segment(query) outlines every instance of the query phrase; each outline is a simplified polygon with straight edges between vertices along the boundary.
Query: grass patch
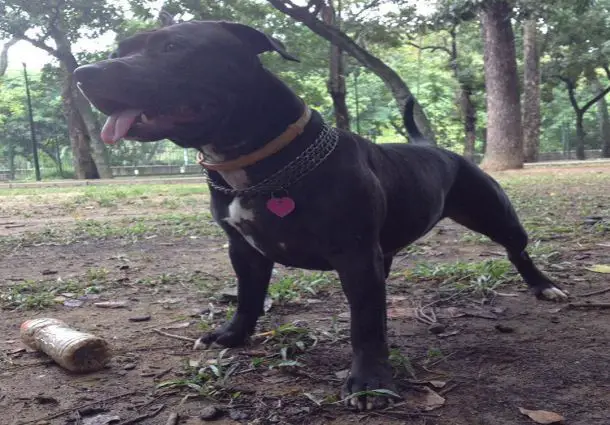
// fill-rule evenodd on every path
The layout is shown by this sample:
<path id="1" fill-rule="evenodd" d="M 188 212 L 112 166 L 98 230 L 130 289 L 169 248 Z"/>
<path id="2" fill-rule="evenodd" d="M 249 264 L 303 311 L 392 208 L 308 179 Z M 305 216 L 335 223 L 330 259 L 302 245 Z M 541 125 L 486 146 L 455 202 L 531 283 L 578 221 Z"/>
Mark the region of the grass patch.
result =
<path id="1" fill-rule="evenodd" d="M 54 226 L 47 227 L 40 231 L 32 232 L 25 232 L 19 235 L 0 238 L 0 247 L 27 246 L 46 244 L 53 244 L 66 245 L 86 239 L 97 239 L 116 238 L 137 240 L 141 238 L 159 236 L 180 237 L 223 236 L 222 229 L 214 222 L 210 213 L 206 212 L 199 213 L 168 213 L 138 217 L 128 217 L 113 221 L 88 219 L 78 220 L 73 224 L 60 227 Z"/>
<path id="2" fill-rule="evenodd" d="M 37 196 L 62 193 L 79 195 L 81 200 L 90 200 L 95 201 L 100 199 L 115 200 L 137 198 L 144 196 L 159 195 L 164 195 L 185 196 L 195 194 L 205 194 L 209 193 L 207 185 L 203 183 L 165 184 L 149 183 L 151 184 L 132 184 L 127 181 L 123 184 L 101 185 L 82 186 L 60 187 L 30 188 L 0 188 L 0 197 L 27 196 Z"/>
<path id="3" fill-rule="evenodd" d="M 306 296 L 316 296 L 328 289 L 336 279 L 331 274 L 322 272 L 306 272 L 302 272 L 283 276 L 270 285 L 268 293 L 272 300 L 279 303 L 294 302 Z"/>
<path id="4" fill-rule="evenodd" d="M 45 281 L 27 280 L 13 285 L 0 287 L 0 306 L 4 309 L 34 310 L 47 308 L 58 304 L 60 302 L 56 298 L 63 293 L 68 293 L 76 295 L 74 296 L 82 295 L 87 292 L 88 284 L 82 284 L 75 280 L 57 281 Z"/>
<path id="5" fill-rule="evenodd" d="M 514 271 L 510 262 L 504 259 L 491 259 L 479 262 L 470 262 L 460 261 L 452 263 L 417 263 L 414 268 L 406 270 L 404 274 L 405 278 L 410 281 L 433 281 L 437 282 L 442 286 L 449 286 L 453 289 L 471 293 L 484 294 L 495 289 L 500 285 L 516 281 L 519 277 Z"/>

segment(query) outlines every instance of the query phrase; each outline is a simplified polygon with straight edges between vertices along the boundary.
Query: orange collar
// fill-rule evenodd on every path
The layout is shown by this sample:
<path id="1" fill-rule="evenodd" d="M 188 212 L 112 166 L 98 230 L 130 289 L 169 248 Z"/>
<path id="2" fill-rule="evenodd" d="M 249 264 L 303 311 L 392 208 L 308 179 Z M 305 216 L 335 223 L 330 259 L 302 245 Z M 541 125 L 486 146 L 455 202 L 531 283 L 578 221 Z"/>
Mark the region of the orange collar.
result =
<path id="1" fill-rule="evenodd" d="M 295 122 L 289 125 L 284 132 L 261 148 L 255 151 L 232 160 L 221 162 L 206 162 L 203 154 L 200 150 L 197 155 L 197 163 L 208 170 L 215 171 L 233 171 L 241 169 L 256 163 L 278 152 L 290 143 L 299 135 L 303 132 L 305 127 L 311 118 L 311 111 L 307 105 L 304 105 L 304 111 L 300 118 Z"/>

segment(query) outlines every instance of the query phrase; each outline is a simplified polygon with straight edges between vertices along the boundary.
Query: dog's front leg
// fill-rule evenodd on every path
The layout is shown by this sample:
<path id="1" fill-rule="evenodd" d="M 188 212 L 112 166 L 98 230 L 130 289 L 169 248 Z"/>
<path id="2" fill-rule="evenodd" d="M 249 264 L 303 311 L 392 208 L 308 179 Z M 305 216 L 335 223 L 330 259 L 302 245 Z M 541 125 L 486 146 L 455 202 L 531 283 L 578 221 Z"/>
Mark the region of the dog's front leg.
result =
<path id="1" fill-rule="evenodd" d="M 343 398 L 357 393 L 381 389 L 394 391 L 394 386 L 392 380 L 392 371 L 388 358 L 389 354 L 386 330 L 386 303 L 384 258 L 378 245 L 361 252 L 344 255 L 334 264 L 338 273 L 345 293 L 349 303 L 351 316 L 351 340 L 353 353 L 351 371 L 343 389 Z M 382 407 L 387 404 L 387 398 L 383 396 L 374 396 L 370 394 L 350 398 L 349 403 L 361 410 Z"/>
<path id="2" fill-rule="evenodd" d="M 229 243 L 229 254 L 232 265 L 237 277 L 238 290 L 237 309 L 231 320 L 219 328 L 205 335 L 198 340 L 197 345 L 203 345 L 207 346 L 214 342 L 226 347 L 233 347 L 245 345 L 249 337 L 253 333 L 258 319 L 264 312 L 264 302 L 274 263 L 248 244 L 240 234 L 231 233 Z"/>

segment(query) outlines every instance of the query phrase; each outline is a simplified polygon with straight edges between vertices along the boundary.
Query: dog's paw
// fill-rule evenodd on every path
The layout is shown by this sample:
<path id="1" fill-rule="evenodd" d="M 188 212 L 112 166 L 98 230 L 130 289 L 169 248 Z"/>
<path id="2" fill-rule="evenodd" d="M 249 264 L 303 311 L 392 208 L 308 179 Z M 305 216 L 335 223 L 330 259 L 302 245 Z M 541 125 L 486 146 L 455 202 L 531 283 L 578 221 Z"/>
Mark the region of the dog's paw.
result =
<path id="1" fill-rule="evenodd" d="M 538 298 L 545 300 L 550 301 L 560 302 L 567 301 L 569 297 L 567 292 L 564 291 L 555 286 L 550 286 L 543 289 L 538 293 Z"/>
<path id="2" fill-rule="evenodd" d="M 400 398 L 397 393 L 392 378 L 392 369 L 388 362 L 384 362 L 372 367 L 367 364 L 357 365 L 353 365 L 349 375 L 342 389 L 342 398 L 345 402 L 347 406 L 355 407 L 358 411 L 381 409 L 386 407 L 395 400 Z"/>
<path id="3" fill-rule="evenodd" d="M 249 339 L 249 335 L 241 329 L 237 329 L 235 325 L 231 322 L 226 324 L 220 328 L 211 332 L 205 334 L 196 341 L 194 345 L 194 349 L 207 349 L 211 344 L 215 343 L 222 346 L 230 348 L 239 347 L 247 345 Z"/>

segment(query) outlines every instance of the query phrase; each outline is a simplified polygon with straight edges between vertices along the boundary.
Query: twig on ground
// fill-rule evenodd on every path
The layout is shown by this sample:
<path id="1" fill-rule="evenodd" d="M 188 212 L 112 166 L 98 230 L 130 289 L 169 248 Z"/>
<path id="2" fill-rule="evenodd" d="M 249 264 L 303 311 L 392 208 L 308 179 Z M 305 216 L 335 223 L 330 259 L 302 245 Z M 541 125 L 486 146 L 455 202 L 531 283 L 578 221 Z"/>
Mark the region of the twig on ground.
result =
<path id="1" fill-rule="evenodd" d="M 27 225 L 25 224 L 14 224 L 10 225 L 6 225 L 4 226 L 6 229 L 19 228 L 24 227 Z"/>
<path id="2" fill-rule="evenodd" d="M 75 411 L 81 410 L 88 407 L 94 406 L 98 404 L 118 399 L 141 392 L 137 390 L 136 391 L 132 391 L 113 396 L 103 399 L 95 401 L 82 405 L 77 406 L 70 408 L 65 409 L 61 411 L 42 417 L 22 422 L 18 422 L 14 425 L 22 425 L 41 422 L 46 422 L 71 413 Z"/>
<path id="3" fill-rule="evenodd" d="M 153 329 L 153 333 L 154 332 L 163 336 L 164 336 L 175 339 L 192 343 L 194 343 L 198 340 L 192 338 L 178 335 L 172 334 L 162 331 L 159 329 Z"/>
<path id="4" fill-rule="evenodd" d="M 498 292 L 494 290 L 489 291 L 494 295 L 500 297 L 518 297 L 519 295 L 520 294 L 510 293 L 506 293 Z"/>
<path id="5" fill-rule="evenodd" d="M 577 295 L 575 296 L 581 298 L 587 297 L 604 294 L 604 293 L 609 292 L 610 292 L 610 288 L 606 288 L 602 289 Z"/>
<path id="6" fill-rule="evenodd" d="M 569 303 L 567 308 L 573 308 L 592 309 L 610 309 L 610 303 Z"/>
<path id="7" fill-rule="evenodd" d="M 176 412 L 171 412 L 166 422 L 166 425 L 174 425 L 178 424 L 179 416 Z"/>
<path id="8" fill-rule="evenodd" d="M 441 389 L 438 391 L 436 392 L 440 395 L 444 395 L 459 386 L 459 384 L 457 383 L 451 385 Z"/>
<path id="9" fill-rule="evenodd" d="M 439 303 L 448 301 L 458 296 L 462 293 L 465 292 L 465 289 L 461 289 L 450 296 L 446 298 L 440 298 L 421 307 L 422 309 L 426 309 L 435 305 Z"/>

